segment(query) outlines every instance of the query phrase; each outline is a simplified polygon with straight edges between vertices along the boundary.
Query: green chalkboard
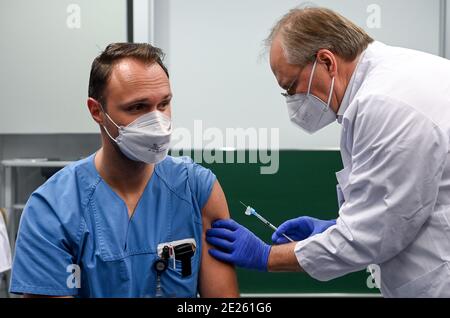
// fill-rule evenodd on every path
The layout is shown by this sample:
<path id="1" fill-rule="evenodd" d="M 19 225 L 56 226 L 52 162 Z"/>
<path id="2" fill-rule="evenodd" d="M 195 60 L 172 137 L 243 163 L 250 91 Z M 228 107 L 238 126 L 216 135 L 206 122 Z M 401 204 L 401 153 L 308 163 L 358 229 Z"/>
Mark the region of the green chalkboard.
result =
<path id="1" fill-rule="evenodd" d="M 272 231 L 255 218 L 243 215 L 245 208 L 238 202 L 241 201 L 252 206 L 276 226 L 288 219 L 303 215 L 308 215 L 325 219 L 336 218 L 338 211 L 336 192 L 336 182 L 335 172 L 343 169 L 339 151 L 299 151 L 288 150 L 279 152 L 279 171 L 275 174 L 260 174 L 261 163 L 248 163 L 249 151 L 245 152 L 246 163 L 236 163 L 238 153 L 234 153 L 235 163 L 217 163 L 207 164 L 202 161 L 202 165 L 209 168 L 215 173 L 225 192 L 232 218 L 236 220 L 250 229 L 266 242 L 270 242 Z M 241 293 L 379 293 L 378 289 L 368 289 L 366 282 L 369 274 L 364 271 L 350 274 L 328 282 L 318 282 L 303 273 L 264 273 L 239 269 L 238 276 Z M 273 153 L 272 158 L 277 155 Z"/>

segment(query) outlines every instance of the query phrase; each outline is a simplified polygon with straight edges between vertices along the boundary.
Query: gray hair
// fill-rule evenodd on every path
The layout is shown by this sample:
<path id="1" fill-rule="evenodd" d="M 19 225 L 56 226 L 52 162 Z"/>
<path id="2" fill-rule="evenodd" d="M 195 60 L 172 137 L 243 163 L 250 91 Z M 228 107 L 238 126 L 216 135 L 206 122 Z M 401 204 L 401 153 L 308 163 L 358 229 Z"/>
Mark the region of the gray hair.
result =
<path id="1" fill-rule="evenodd" d="M 352 61 L 374 41 L 364 30 L 339 14 L 329 9 L 323 8 L 304 8 L 300 9 L 296 8 L 291 10 L 278 21 L 272 29 L 269 36 L 265 41 L 266 46 L 270 48 L 276 36 L 280 35 L 281 43 L 287 59 L 290 64 L 295 64 L 303 67 L 315 60 L 316 53 L 321 49 L 327 49 L 347 61 Z"/>

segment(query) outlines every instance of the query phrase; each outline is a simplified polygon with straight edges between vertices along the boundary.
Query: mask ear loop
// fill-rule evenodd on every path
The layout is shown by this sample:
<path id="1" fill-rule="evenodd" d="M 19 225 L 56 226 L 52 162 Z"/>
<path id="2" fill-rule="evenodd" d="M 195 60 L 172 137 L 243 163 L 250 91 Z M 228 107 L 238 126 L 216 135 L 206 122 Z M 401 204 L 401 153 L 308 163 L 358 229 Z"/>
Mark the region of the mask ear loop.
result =
<path id="1" fill-rule="evenodd" d="M 119 129 L 120 129 L 120 128 L 111 118 L 105 111 L 102 105 L 100 103 L 100 106 L 102 111 L 113 124 Z M 116 139 L 112 137 L 105 125 L 102 125 L 105 131 L 112 141 L 117 142 Z"/>
<path id="2" fill-rule="evenodd" d="M 317 63 L 317 59 L 316 59 L 313 65 L 309 81 L 307 95 L 311 95 L 310 94 L 312 83 L 313 78 L 315 71 Z"/>
<path id="3" fill-rule="evenodd" d="M 327 103 L 327 108 L 323 110 L 325 111 L 329 111 L 331 102 L 332 96 L 333 91 L 335 82 L 335 77 L 333 77 L 332 80 L 331 84 L 330 91 Z M 317 59 L 316 59 L 313 65 L 309 82 L 308 87 L 308 91 L 307 95 L 310 95 L 311 85 L 312 87 L 312 82 L 314 74 L 317 64 Z"/>
<path id="4" fill-rule="evenodd" d="M 332 80 L 330 90 L 329 97 L 327 103 L 327 107 L 326 111 L 328 111 L 330 108 L 331 101 L 332 97 L 332 95 L 334 88 L 335 81 L 335 77 L 333 77 Z"/>

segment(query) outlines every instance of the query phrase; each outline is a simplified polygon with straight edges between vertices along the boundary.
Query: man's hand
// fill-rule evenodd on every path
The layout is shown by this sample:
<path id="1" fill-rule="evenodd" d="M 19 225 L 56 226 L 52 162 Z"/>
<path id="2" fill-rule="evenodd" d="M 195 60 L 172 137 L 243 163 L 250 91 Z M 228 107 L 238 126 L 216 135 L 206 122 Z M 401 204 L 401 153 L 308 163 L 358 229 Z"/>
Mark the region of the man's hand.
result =
<path id="1" fill-rule="evenodd" d="M 336 220 L 321 220 L 306 216 L 304 216 L 289 220 L 285 222 L 279 226 L 277 231 L 272 235 L 272 241 L 276 244 L 282 244 L 290 242 L 282 235 L 284 233 L 295 241 L 300 241 L 305 239 L 316 234 L 321 233 L 331 226 L 336 224 Z"/>
<path id="2" fill-rule="evenodd" d="M 231 219 L 225 220 L 221 219 L 212 223 L 212 228 L 206 232 L 206 239 L 208 243 L 213 245 L 219 249 L 209 249 L 209 254 L 221 261 L 234 264 L 240 267 L 251 269 L 256 269 L 262 271 L 266 271 L 271 246 L 265 243 L 246 228 Z"/>

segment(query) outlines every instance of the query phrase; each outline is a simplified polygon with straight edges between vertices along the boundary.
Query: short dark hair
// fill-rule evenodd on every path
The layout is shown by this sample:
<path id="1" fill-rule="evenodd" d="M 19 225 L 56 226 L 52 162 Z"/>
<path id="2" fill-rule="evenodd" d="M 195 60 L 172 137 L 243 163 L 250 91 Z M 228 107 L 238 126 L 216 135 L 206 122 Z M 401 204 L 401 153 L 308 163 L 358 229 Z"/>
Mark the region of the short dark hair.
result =
<path id="1" fill-rule="evenodd" d="M 147 43 L 112 43 L 107 46 L 103 52 L 94 59 L 91 67 L 88 92 L 88 96 L 100 102 L 104 108 L 106 105 L 106 100 L 104 93 L 106 88 L 113 68 L 116 63 L 125 58 L 133 58 L 149 65 L 156 63 L 160 65 L 169 78 L 169 74 L 167 68 L 163 62 L 165 55 L 162 50 Z"/>

